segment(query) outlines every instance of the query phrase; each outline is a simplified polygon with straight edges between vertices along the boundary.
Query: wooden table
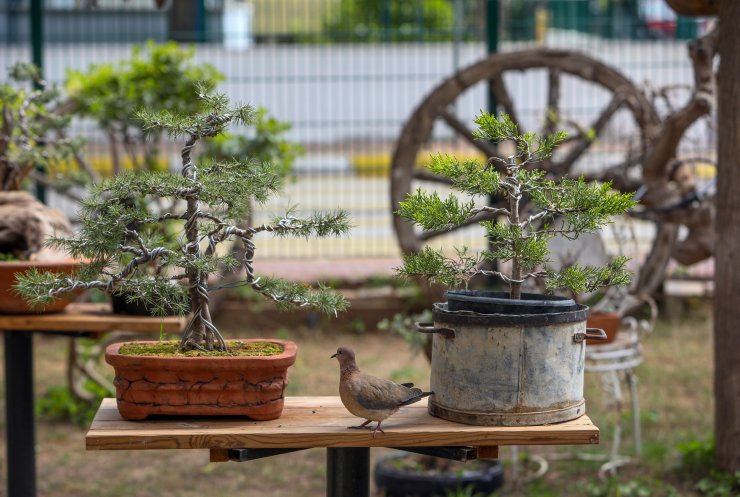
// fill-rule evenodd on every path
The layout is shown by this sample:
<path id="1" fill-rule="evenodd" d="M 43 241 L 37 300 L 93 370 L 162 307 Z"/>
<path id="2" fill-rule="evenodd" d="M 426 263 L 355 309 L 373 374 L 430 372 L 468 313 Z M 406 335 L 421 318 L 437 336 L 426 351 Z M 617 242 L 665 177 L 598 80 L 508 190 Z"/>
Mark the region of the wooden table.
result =
<path id="1" fill-rule="evenodd" d="M 586 415 L 572 421 L 544 426 L 510 427 L 484 427 L 459 424 L 432 417 L 427 412 L 426 400 L 401 409 L 383 424 L 385 431 L 374 436 L 367 430 L 347 430 L 348 426 L 357 425 L 359 420 L 348 413 L 337 397 L 287 397 L 282 417 L 274 421 L 258 422 L 243 418 L 195 418 L 161 417 L 143 421 L 125 421 L 118 413 L 114 399 L 104 399 L 86 437 L 86 448 L 93 450 L 209 449 L 211 461 L 248 460 L 306 448 L 327 447 L 327 497 L 368 496 L 369 486 L 369 450 L 372 446 L 411 449 L 470 446 L 473 458 L 497 458 L 499 445 L 566 445 L 599 443 L 599 430 Z"/>
<path id="2" fill-rule="evenodd" d="M 178 333 L 185 327 L 185 317 L 168 317 L 164 318 L 113 314 L 107 304 L 81 304 L 70 304 L 62 313 L 14 315 L 0 314 L 0 330 L 4 333 L 5 369 L 8 497 L 35 497 L 36 491 L 35 444 L 32 337 L 33 333 L 50 333 L 68 336 L 95 336 L 109 331 L 123 330 L 144 333 Z"/>

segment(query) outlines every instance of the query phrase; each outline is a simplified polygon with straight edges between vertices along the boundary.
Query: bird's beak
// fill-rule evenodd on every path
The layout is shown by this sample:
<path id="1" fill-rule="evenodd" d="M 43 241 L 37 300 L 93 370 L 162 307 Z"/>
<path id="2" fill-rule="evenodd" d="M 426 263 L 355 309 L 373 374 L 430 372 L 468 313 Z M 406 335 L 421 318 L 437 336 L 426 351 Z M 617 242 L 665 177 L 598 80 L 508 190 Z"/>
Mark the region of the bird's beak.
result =
<path id="1" fill-rule="evenodd" d="M 338 353 L 333 354 L 330 358 L 334 358 L 338 355 L 337 354 Z"/>

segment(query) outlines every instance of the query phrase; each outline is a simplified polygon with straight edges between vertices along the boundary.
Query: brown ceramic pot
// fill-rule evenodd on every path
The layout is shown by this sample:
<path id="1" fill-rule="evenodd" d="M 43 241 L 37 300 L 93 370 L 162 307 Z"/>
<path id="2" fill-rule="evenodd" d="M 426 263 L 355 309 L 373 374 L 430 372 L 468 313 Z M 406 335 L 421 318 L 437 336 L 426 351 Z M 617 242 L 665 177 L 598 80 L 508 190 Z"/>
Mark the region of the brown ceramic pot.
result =
<path id="1" fill-rule="evenodd" d="M 282 345 L 284 349 L 280 355 L 254 357 L 238 356 L 216 357 L 165 357 L 120 355 L 119 350 L 123 343 L 112 344 L 106 348 L 106 361 L 114 367 L 117 404 L 121 416 L 130 420 L 140 420 L 154 414 L 199 416 L 204 415 L 237 415 L 259 420 L 277 419 L 281 414 L 284 402 L 284 390 L 288 382 L 288 368 L 296 361 L 297 345 L 292 341 L 273 339 L 249 339 L 238 342 L 268 341 Z"/>
<path id="2" fill-rule="evenodd" d="M 588 345 L 589 347 L 612 343 L 618 334 L 621 319 L 618 313 L 612 312 L 592 312 L 587 319 L 587 327 L 603 329 L 607 336 L 606 340 L 596 341 L 590 341 Z"/>
<path id="3" fill-rule="evenodd" d="M 0 313 L 7 314 L 19 314 L 59 312 L 75 299 L 79 292 L 62 295 L 51 303 L 43 307 L 31 308 L 24 299 L 13 291 L 13 287 L 16 283 L 16 274 L 23 274 L 33 267 L 40 270 L 68 274 L 73 274 L 79 266 L 79 262 L 71 259 L 56 261 L 0 261 Z"/>

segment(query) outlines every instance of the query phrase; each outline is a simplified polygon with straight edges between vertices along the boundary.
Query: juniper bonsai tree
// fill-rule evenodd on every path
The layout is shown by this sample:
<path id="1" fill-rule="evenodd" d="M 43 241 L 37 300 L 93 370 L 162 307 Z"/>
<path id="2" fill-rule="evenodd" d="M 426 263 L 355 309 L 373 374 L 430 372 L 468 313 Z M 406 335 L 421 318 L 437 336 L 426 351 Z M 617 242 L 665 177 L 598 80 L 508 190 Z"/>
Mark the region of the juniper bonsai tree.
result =
<path id="1" fill-rule="evenodd" d="M 511 141 L 514 145 L 514 153 L 506 158 L 490 157 L 484 165 L 475 160 L 460 161 L 448 154 L 434 154 L 428 167 L 431 172 L 449 179 L 453 189 L 468 195 L 472 200 L 462 200 L 453 194 L 444 199 L 435 192 L 427 193 L 419 189 L 400 204 L 397 214 L 420 226 L 425 231 L 441 231 L 478 221 L 484 227 L 490 243 L 489 249 L 472 254 L 467 247 L 456 247 L 454 257 L 440 249 L 425 247 L 421 252 L 406 254 L 398 273 L 407 276 L 420 276 L 449 287 L 467 286 L 471 278 L 477 275 L 496 276 L 508 284 L 511 299 L 521 299 L 521 285 L 530 278 L 544 278 L 547 291 L 562 288 L 578 293 L 594 290 L 602 286 L 628 284 L 630 275 L 624 269 L 627 258 L 620 256 L 604 267 L 586 267 L 576 264 L 558 271 L 546 267 L 549 260 L 548 240 L 558 235 L 572 240 L 584 233 L 594 233 L 609 223 L 612 217 L 623 213 L 635 205 L 631 194 L 612 193 L 609 183 L 588 183 L 581 179 L 562 178 L 558 181 L 548 178 L 544 171 L 533 168 L 535 164 L 548 158 L 567 136 L 563 131 L 549 136 L 539 136 L 534 133 L 522 133 L 507 115 L 496 116 L 483 112 L 474 119 L 477 126 L 474 138 L 496 143 Z M 494 261 L 511 261 L 511 274 L 487 269 L 485 263 Z M 504 200 L 502 206 L 476 206 L 476 198 L 490 199 L 492 195 Z M 527 214 L 523 212 L 525 199 L 531 207 Z"/>
<path id="2" fill-rule="evenodd" d="M 46 186 L 58 186 L 50 178 L 56 165 L 73 158 L 85 173 L 92 174 L 89 167 L 80 154 L 80 149 L 83 144 L 81 140 L 68 138 L 66 133 L 72 117 L 66 111 L 59 89 L 46 83 L 43 79 L 37 67 L 30 64 L 18 63 L 9 69 L 9 76 L 14 84 L 0 84 L 0 100 L 2 104 L 0 116 L 0 191 L 22 190 L 24 181 L 30 176 L 36 181 Z"/>
<path id="3" fill-rule="evenodd" d="M 215 288 L 207 278 L 222 266 L 234 268 L 241 264 L 245 271 L 244 283 L 281 306 L 310 306 L 326 313 L 344 310 L 348 304 L 343 297 L 322 287 L 315 289 L 287 281 L 257 277 L 254 269 L 255 235 L 266 233 L 284 237 L 338 236 L 348 232 L 350 226 L 347 214 L 341 210 L 315 214 L 303 220 L 289 212 L 272 223 L 239 228 L 252 202 L 262 203 L 280 190 L 284 174 L 272 164 L 250 159 L 194 164 L 192 157 L 193 149 L 200 140 L 218 135 L 230 124 L 244 124 L 254 117 L 250 106 L 231 107 L 226 96 L 209 94 L 204 86 L 199 89 L 198 97 L 202 102 L 204 111 L 189 115 L 167 112 L 140 111 L 138 115 L 147 130 L 163 130 L 174 136 L 185 138 L 180 173 L 150 171 L 124 174 L 107 179 L 94 188 L 83 204 L 79 236 L 73 239 L 53 239 L 52 243 L 68 249 L 72 255 L 87 261 L 76 279 L 35 270 L 18 279 L 17 290 L 32 304 L 43 305 L 62 293 L 77 289 L 100 289 L 110 293 L 121 292 L 150 305 L 155 313 L 163 314 L 168 306 L 182 314 L 191 309 L 192 315 L 181 341 L 181 349 L 227 350 L 223 338 L 212 322 L 209 307 L 209 291 Z M 181 230 L 176 249 L 163 242 L 155 227 L 163 223 L 173 224 Z M 178 199 L 181 211 L 153 213 L 143 205 L 160 198 Z M 217 249 L 222 242 L 239 239 L 245 246 L 243 259 L 239 261 L 229 254 L 221 255 Z M 166 268 L 170 271 L 156 271 L 153 277 L 145 268 L 150 265 Z M 132 192 L 145 198 L 148 202 L 130 202 Z"/>

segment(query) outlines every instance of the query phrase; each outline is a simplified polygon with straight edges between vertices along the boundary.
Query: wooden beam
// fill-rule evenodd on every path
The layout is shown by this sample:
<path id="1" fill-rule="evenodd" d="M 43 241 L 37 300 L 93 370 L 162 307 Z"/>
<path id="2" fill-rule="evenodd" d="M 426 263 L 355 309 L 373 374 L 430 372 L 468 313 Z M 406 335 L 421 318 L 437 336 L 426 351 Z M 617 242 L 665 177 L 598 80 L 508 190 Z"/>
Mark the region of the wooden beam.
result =
<path id="1" fill-rule="evenodd" d="M 499 459 L 499 446 L 481 446 L 477 448 L 477 459 Z"/>
<path id="2" fill-rule="evenodd" d="M 9 331 L 48 331 L 77 333 L 82 332 L 95 332 L 99 333 L 120 330 L 144 333 L 155 333 L 161 331 L 168 333 L 179 333 L 184 328 L 187 318 L 180 316 L 156 317 L 113 314 L 108 304 L 74 303 L 66 307 L 64 311 L 58 313 L 17 315 L 0 314 L 0 330 Z"/>
<path id="3" fill-rule="evenodd" d="M 229 462 L 229 449 L 210 449 L 210 462 Z"/>

